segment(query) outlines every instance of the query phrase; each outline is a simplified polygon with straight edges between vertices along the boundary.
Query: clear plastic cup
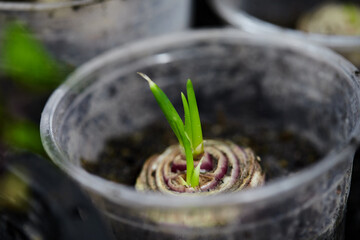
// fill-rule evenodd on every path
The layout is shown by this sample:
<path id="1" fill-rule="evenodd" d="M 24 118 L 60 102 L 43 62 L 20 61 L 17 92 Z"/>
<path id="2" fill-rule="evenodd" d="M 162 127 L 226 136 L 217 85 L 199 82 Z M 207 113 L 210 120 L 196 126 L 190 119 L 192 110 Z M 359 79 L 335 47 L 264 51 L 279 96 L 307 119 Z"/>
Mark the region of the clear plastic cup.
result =
<path id="1" fill-rule="evenodd" d="M 118 45 L 147 37 L 154 36 L 165 33 L 183 30 L 189 27 L 190 21 L 190 0 L 184 0 L 180 1 L 174 0 L 133 0 L 129 1 L 111 0 L 80 0 L 68 1 L 64 0 L 62 1 L 40 2 L 25 2 L 0 1 L 0 30 L 10 22 L 16 20 L 24 22 L 31 30 L 37 38 L 41 40 L 56 58 L 65 62 L 76 66 L 106 50 Z"/>
<path id="2" fill-rule="evenodd" d="M 334 3 L 334 1 L 324 0 L 307 0 L 303 1 L 291 0 L 274 0 L 270 1 L 262 0 L 212 0 L 212 5 L 221 18 L 233 26 L 247 32 L 254 33 L 271 34 L 280 35 L 287 38 L 295 38 L 301 40 L 305 40 L 331 48 L 351 60 L 356 66 L 360 66 L 360 36 L 329 35 L 303 32 L 292 28 L 299 17 L 324 3 Z M 351 0 L 345 2 L 359 4 L 360 0 Z"/>
<path id="3" fill-rule="evenodd" d="M 88 191 L 94 202 L 105 215 L 118 239 L 184 239 L 342 239 L 343 220 L 349 190 L 353 157 L 358 141 L 360 117 L 360 84 L 357 69 L 342 57 L 324 48 L 280 37 L 249 34 L 225 29 L 189 32 L 138 42 L 124 48 L 116 48 L 96 58 L 80 67 L 53 93 L 43 112 L 41 122 L 41 135 L 44 147 L 52 160 Z M 220 119 L 249 127 L 262 134 L 261 126 L 269 126 L 275 130 L 290 129 L 298 135 L 308 139 L 321 154 L 319 161 L 284 176 L 279 176 L 268 181 L 265 186 L 233 193 L 207 197 L 166 196 L 154 193 L 137 192 L 131 187 L 109 181 L 89 173 L 82 168 L 81 159 L 97 160 L 108 139 L 129 135 L 154 123 L 167 124 L 145 81 L 137 75 L 139 71 L 147 74 L 161 86 L 178 109 L 182 106 L 179 90 L 183 88 L 187 78 L 192 78 L 195 87 L 202 121 L 215 124 Z M 154 131 L 153 141 L 158 141 L 158 137 Z"/>

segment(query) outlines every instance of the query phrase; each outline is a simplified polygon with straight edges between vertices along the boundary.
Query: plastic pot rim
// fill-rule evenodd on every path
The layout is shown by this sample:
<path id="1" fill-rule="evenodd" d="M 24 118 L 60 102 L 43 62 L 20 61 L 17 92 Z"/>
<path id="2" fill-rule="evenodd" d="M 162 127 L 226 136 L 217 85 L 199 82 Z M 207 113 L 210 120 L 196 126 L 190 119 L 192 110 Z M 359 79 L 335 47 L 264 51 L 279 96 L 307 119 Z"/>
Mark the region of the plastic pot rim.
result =
<path id="1" fill-rule="evenodd" d="M 259 45 L 264 44 L 281 48 L 288 47 L 304 55 L 321 60 L 346 75 L 348 80 L 354 82 L 358 90 L 357 97 L 360 103 L 360 79 L 356 75 L 357 69 L 347 60 L 330 50 L 325 48 L 293 39 L 290 40 L 281 36 L 256 35 L 246 33 L 231 29 L 214 29 L 208 30 L 187 31 L 140 41 L 112 49 L 82 65 L 60 86 L 56 89 L 49 99 L 43 111 L 40 126 L 41 139 L 44 147 L 50 158 L 63 170 L 89 191 L 100 195 L 110 201 L 124 205 L 142 207 L 171 208 L 224 206 L 241 204 L 245 205 L 277 198 L 281 195 L 313 181 L 319 176 L 336 165 L 346 157 L 353 156 L 359 143 L 360 123 L 355 126 L 349 139 L 336 151 L 330 151 L 318 162 L 289 176 L 276 179 L 261 187 L 242 191 L 230 194 L 222 194 L 208 197 L 194 196 L 189 197 L 179 196 L 168 196 L 155 193 L 148 193 L 136 192 L 133 188 L 112 182 L 91 174 L 80 167 L 73 164 L 67 159 L 66 155 L 57 144 L 54 134 L 54 114 L 57 110 L 58 105 L 72 87 L 78 84 L 86 76 L 117 59 L 125 59 L 130 55 L 138 57 L 145 56 L 150 52 L 192 42 L 222 39 L 237 41 L 255 42 Z"/>
<path id="2" fill-rule="evenodd" d="M 0 11 L 9 11 L 28 12 L 47 11 L 65 8 L 79 7 L 103 2 L 109 0 L 61 0 L 63 1 L 47 2 L 18 2 L 4 1 L 0 1 Z"/>
<path id="3" fill-rule="evenodd" d="M 210 2 L 214 9 L 219 15 L 223 20 L 234 27 L 239 29 L 250 33 L 275 34 L 282 34 L 288 37 L 305 40 L 331 48 L 337 51 L 347 52 L 351 52 L 355 49 L 360 52 L 360 36 L 333 35 L 329 35 L 313 33 L 309 33 L 302 31 L 294 29 L 279 26 L 266 21 L 264 21 L 248 14 L 240 9 L 235 10 L 226 5 L 224 2 L 216 0 L 211 0 Z"/>

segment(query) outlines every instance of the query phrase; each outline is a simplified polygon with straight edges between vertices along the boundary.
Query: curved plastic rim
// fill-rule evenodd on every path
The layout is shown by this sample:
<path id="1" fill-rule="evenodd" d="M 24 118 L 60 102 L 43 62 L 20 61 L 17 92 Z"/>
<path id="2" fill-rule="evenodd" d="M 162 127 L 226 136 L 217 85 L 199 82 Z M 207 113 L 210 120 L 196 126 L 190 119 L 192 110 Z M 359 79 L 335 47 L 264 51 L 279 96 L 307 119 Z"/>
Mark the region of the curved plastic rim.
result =
<path id="1" fill-rule="evenodd" d="M 65 1 L 43 2 L 25 2 L 27 1 L 21 2 L 0 1 L 0 11 L 24 11 L 22 12 L 29 11 L 42 11 L 53 10 L 63 8 L 75 7 L 87 5 L 95 3 L 103 2 L 105 0 L 69 0 Z"/>
<path id="2" fill-rule="evenodd" d="M 360 36 L 331 35 L 327 35 L 312 33 L 308 33 L 301 31 L 288 28 L 281 27 L 272 23 L 264 21 L 252 16 L 241 10 L 229 5 L 224 1 L 215 0 L 211 0 L 211 3 L 216 12 L 221 16 L 221 18 L 231 25 L 247 32 L 254 33 L 283 34 L 288 36 L 286 37 L 291 37 L 304 40 L 308 40 L 313 42 L 319 44 L 332 48 L 339 51 L 345 51 L 349 52 L 354 51 L 354 48 L 360 50 Z"/>

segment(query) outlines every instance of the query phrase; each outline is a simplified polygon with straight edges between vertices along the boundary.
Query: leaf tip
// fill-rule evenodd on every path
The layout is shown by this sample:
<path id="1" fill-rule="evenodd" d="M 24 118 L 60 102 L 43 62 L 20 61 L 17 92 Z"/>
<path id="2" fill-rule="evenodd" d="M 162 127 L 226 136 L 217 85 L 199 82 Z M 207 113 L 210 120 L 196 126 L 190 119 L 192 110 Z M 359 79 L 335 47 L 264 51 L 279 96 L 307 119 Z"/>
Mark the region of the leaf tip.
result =
<path id="1" fill-rule="evenodd" d="M 138 76 L 139 75 L 146 80 L 149 84 L 150 85 L 155 83 L 149 78 L 151 77 L 149 77 L 145 74 L 141 72 L 137 72 Z"/>
<path id="2" fill-rule="evenodd" d="M 181 98 L 186 100 L 186 98 L 183 92 L 181 92 Z"/>
<path id="3" fill-rule="evenodd" d="M 187 85 L 192 85 L 192 82 L 190 78 L 187 80 Z"/>

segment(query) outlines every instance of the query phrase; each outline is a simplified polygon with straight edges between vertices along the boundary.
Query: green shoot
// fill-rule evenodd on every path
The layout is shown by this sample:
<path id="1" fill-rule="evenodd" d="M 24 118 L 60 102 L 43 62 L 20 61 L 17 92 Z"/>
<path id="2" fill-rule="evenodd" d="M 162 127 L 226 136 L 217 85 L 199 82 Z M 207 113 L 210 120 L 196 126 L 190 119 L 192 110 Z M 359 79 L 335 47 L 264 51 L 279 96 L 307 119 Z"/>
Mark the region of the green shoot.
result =
<path id="1" fill-rule="evenodd" d="M 194 91 L 192 83 L 190 79 L 188 79 L 187 84 L 187 92 L 189 105 L 191 124 L 192 135 L 191 136 L 191 141 L 193 149 L 193 153 L 195 157 L 196 156 L 202 154 L 204 150 L 203 147 L 203 142 L 201 124 L 198 109 Z"/>
<path id="2" fill-rule="evenodd" d="M 181 177 L 179 178 L 181 185 L 182 185 L 187 187 L 188 185 L 186 181 Z"/>
<path id="3" fill-rule="evenodd" d="M 194 176 L 194 164 L 192 150 L 190 140 L 186 134 L 185 131 L 183 124 L 180 128 L 181 129 L 178 129 L 182 139 L 184 151 L 185 151 L 186 163 L 186 170 L 187 168 L 186 175 L 186 181 L 188 185 L 194 187 L 198 185 L 192 185 L 192 180 Z"/>
<path id="4" fill-rule="evenodd" d="M 176 136 L 185 153 L 187 169 L 186 174 L 186 182 L 188 186 L 195 187 L 199 185 L 200 163 L 194 170 L 194 158 L 203 153 L 203 143 L 200 119 L 199 115 L 192 83 L 191 84 L 190 78 L 187 83 L 187 89 L 188 101 L 182 92 L 181 95 L 184 108 L 185 125 L 176 110 L 164 92 L 146 75 L 142 73 L 137 73 L 148 81 L 151 90 L 154 96 Z"/>
<path id="5" fill-rule="evenodd" d="M 183 123 L 179 115 L 174 107 L 164 92 L 146 75 L 142 73 L 137 73 L 141 76 L 146 80 L 148 81 L 149 85 L 150 88 L 154 96 L 171 127 L 173 131 L 178 139 L 180 145 L 184 146 L 183 142 L 183 138 L 181 136 L 181 132 L 183 128 L 184 128 Z"/>
<path id="6" fill-rule="evenodd" d="M 200 173 L 201 161 L 200 161 L 197 166 L 194 170 L 194 172 L 191 179 L 191 186 L 198 186 L 199 184 L 199 177 Z"/>
<path id="7" fill-rule="evenodd" d="M 190 139 L 190 143 L 191 143 L 192 135 L 191 120 L 189 106 L 186 98 L 184 94 L 182 92 L 181 95 L 184 108 L 184 116 L 185 124 L 184 129 L 185 127 L 185 133 L 186 133 L 188 138 Z M 190 147 L 193 148 L 193 146 Z"/>

